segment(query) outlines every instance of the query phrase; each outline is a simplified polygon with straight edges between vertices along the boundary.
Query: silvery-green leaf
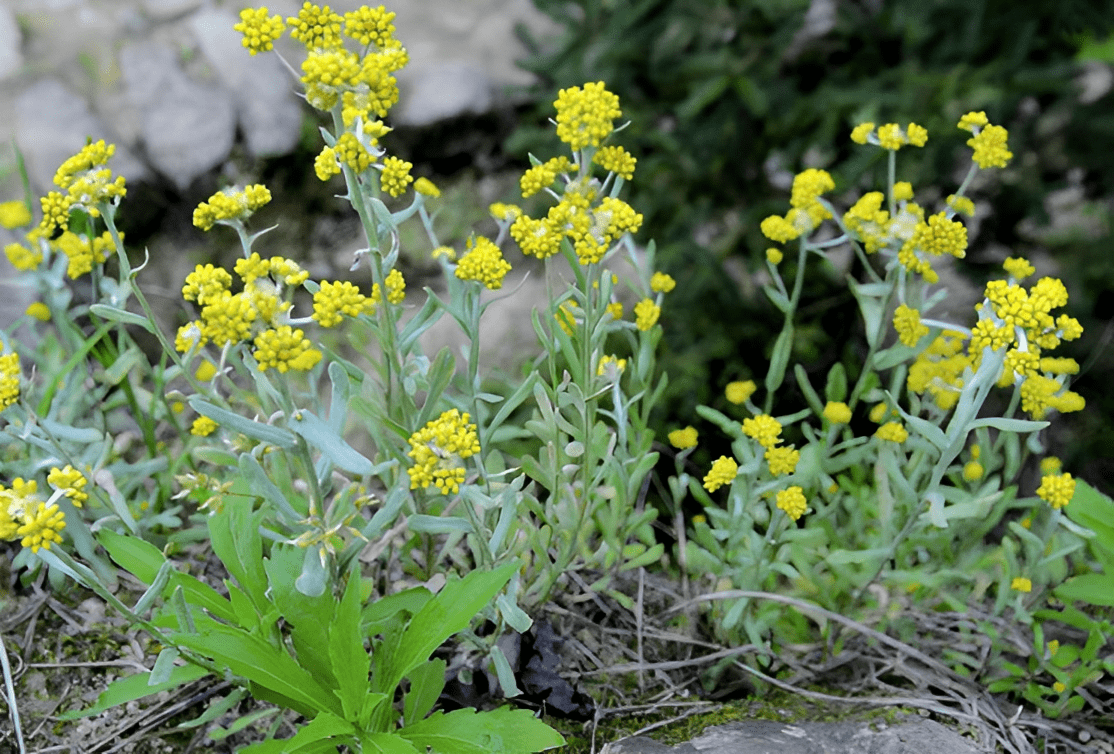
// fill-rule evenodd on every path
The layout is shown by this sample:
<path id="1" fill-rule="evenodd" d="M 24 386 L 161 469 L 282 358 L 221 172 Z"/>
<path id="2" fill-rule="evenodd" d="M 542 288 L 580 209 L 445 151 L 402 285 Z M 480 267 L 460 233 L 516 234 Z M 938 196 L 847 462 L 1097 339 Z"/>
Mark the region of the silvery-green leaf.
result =
<path id="1" fill-rule="evenodd" d="M 226 429 L 242 434 L 262 442 L 284 448 L 293 448 L 296 444 L 295 435 L 284 429 L 252 420 L 212 404 L 197 396 L 191 396 L 188 401 L 190 405 L 196 412 L 213 420 Z"/>

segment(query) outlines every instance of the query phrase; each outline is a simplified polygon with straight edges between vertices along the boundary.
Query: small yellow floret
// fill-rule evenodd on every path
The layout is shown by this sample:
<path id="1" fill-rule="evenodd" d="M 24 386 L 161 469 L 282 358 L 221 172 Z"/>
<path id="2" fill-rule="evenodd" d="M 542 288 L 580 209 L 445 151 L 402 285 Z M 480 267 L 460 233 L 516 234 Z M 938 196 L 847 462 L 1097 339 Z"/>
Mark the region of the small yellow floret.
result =
<path id="1" fill-rule="evenodd" d="M 460 260 L 455 270 L 455 276 L 460 279 L 477 281 L 490 290 L 497 290 L 501 288 L 506 275 L 511 269 L 511 265 L 505 260 L 499 247 L 487 237 L 479 236 L 467 241 L 468 250 Z"/>
<path id="2" fill-rule="evenodd" d="M 682 429 L 674 430 L 668 433 L 668 440 L 673 447 L 679 450 L 684 450 L 697 446 L 698 431 L 690 425 Z"/>
<path id="3" fill-rule="evenodd" d="M 1070 473 L 1050 474 L 1043 476 L 1041 484 L 1036 492 L 1037 496 L 1046 501 L 1055 509 L 1059 509 L 1069 504 L 1074 496 L 1076 484 Z"/>
<path id="4" fill-rule="evenodd" d="M 771 416 L 765 414 L 761 414 L 753 418 L 744 419 L 742 426 L 742 430 L 745 435 L 754 439 L 761 445 L 768 449 L 775 447 L 780 441 L 780 435 L 782 428 L 782 424 Z"/>
<path id="5" fill-rule="evenodd" d="M 746 402 L 754 393 L 757 389 L 756 383 L 752 380 L 744 381 L 733 381 L 726 386 L 725 395 L 728 401 L 734 404 L 741 404 Z"/>
<path id="6" fill-rule="evenodd" d="M 636 319 L 636 327 L 641 331 L 648 331 L 656 324 L 660 316 L 661 308 L 654 303 L 651 299 L 647 298 L 642 300 L 635 305 L 634 312 Z"/>
<path id="7" fill-rule="evenodd" d="M 791 486 L 777 493 L 776 498 L 776 505 L 779 509 L 783 510 L 790 519 L 796 521 L 804 514 L 807 509 L 807 501 L 800 486 Z"/>
<path id="8" fill-rule="evenodd" d="M 875 432 L 875 436 L 882 440 L 893 442 L 899 444 L 905 442 L 908 437 L 908 432 L 899 422 L 887 422 L 879 427 L 879 429 Z"/>
<path id="9" fill-rule="evenodd" d="M 713 464 L 709 472 L 703 479 L 703 487 L 709 492 L 713 492 L 722 486 L 731 484 L 737 475 L 738 470 L 738 466 L 735 460 L 721 455 Z"/>
<path id="10" fill-rule="evenodd" d="M 834 402 L 830 401 L 825 406 L 823 410 L 823 415 L 826 419 L 834 424 L 846 424 L 850 422 L 852 417 L 852 413 L 847 403 L 843 402 Z"/>
<path id="11" fill-rule="evenodd" d="M 676 287 L 676 281 L 668 274 L 661 272 L 656 272 L 651 276 L 650 287 L 653 292 L 669 293 Z"/>

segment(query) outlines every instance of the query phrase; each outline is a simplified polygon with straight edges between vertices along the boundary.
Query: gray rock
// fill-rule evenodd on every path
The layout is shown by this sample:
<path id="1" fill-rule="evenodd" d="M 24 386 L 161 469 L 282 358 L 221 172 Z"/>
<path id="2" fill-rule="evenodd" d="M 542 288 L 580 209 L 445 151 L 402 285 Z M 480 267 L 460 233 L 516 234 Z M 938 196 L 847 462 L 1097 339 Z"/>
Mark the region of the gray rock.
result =
<path id="1" fill-rule="evenodd" d="M 488 75 L 484 70 L 466 63 L 449 61 L 433 65 L 408 67 L 397 74 L 401 91 L 399 105 L 392 110 L 392 120 L 399 125 L 422 126 L 446 119 L 466 114 L 487 112 L 492 108 L 495 98 L 493 85 Z"/>
<path id="2" fill-rule="evenodd" d="M 754 720 L 730 723 L 710 728 L 692 741 L 668 747 L 645 737 L 633 737 L 605 746 L 601 754 L 926 754 L 979 754 L 979 750 L 970 741 L 935 721 L 915 720 L 888 726 L 877 725 L 878 729 L 867 723 L 814 723 L 788 724 L 765 720 Z"/>
<path id="3" fill-rule="evenodd" d="M 21 51 L 21 34 L 13 12 L 9 8 L 0 6 L 0 80 L 6 79 L 19 71 L 23 64 L 23 57 Z"/>
<path id="4" fill-rule="evenodd" d="M 93 115 L 84 99 L 71 92 L 58 80 L 46 79 L 28 86 L 16 100 L 16 141 L 24 157 L 34 190 L 41 194 L 51 189 L 54 174 L 61 163 L 81 149 L 88 139 L 102 139 L 118 145 L 110 166 L 116 174 L 123 175 L 129 183 L 147 178 L 148 171 L 141 161 L 123 145 L 119 144 L 115 134 Z"/>
<path id="5" fill-rule="evenodd" d="M 194 179 L 221 164 L 231 153 L 235 135 L 235 111 L 230 93 L 221 88 L 186 82 L 169 91 L 149 109 L 144 119 L 143 135 L 147 156 L 154 167 L 183 191 Z"/>
<path id="6" fill-rule="evenodd" d="M 234 142 L 236 121 L 232 95 L 222 87 L 199 84 L 190 80 L 180 68 L 173 50 L 157 43 L 142 43 L 126 47 L 120 52 L 119 61 L 127 97 L 133 113 L 139 118 L 141 136 L 149 161 L 156 170 L 168 178 L 182 191 L 197 177 L 220 164 L 230 155 Z"/>
<path id="7" fill-rule="evenodd" d="M 191 17 L 190 25 L 203 56 L 210 63 L 220 82 L 232 92 L 237 108 L 237 115 L 248 152 L 253 156 L 263 157 L 287 154 L 294 149 L 299 138 L 304 111 L 303 104 L 294 93 L 295 80 L 274 54 L 259 54 L 252 56 L 241 44 L 241 35 L 232 28 L 238 19 L 230 13 L 217 10 L 204 10 Z"/>
<path id="8" fill-rule="evenodd" d="M 194 10 L 201 5 L 201 0 L 143 0 L 143 10 L 148 17 L 160 21 L 167 21 L 181 17 Z"/>

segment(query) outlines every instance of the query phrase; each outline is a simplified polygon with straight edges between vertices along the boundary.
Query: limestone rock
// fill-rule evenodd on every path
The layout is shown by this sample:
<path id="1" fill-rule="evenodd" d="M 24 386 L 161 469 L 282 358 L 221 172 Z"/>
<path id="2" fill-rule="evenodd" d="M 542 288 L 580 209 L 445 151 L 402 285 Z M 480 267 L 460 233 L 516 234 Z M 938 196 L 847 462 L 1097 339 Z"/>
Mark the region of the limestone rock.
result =
<path id="1" fill-rule="evenodd" d="M 58 80 L 46 79 L 26 87 L 16 100 L 16 142 L 23 154 L 34 190 L 40 194 L 50 190 L 54 174 L 60 164 L 81 149 L 88 139 L 102 139 L 117 144 L 117 150 L 110 166 L 116 174 L 123 175 L 129 183 L 147 178 L 148 171 L 141 161 L 115 138 L 114 134 L 91 111 L 83 98 L 71 92 Z"/>
<path id="2" fill-rule="evenodd" d="M 286 154 L 295 148 L 300 134 L 304 105 L 294 93 L 295 80 L 274 54 L 251 55 L 241 44 L 241 35 L 233 29 L 238 19 L 230 13 L 217 10 L 204 10 L 191 17 L 190 25 L 202 54 L 212 67 L 218 79 L 233 94 L 240 126 L 248 152 L 253 156 L 262 157 Z"/>
<path id="3" fill-rule="evenodd" d="M 19 71 L 23 64 L 23 57 L 21 51 L 21 34 L 13 12 L 9 8 L 0 6 L 0 80 L 6 79 Z"/>
<path id="4" fill-rule="evenodd" d="M 197 177 L 222 163 L 231 152 L 235 137 L 235 111 L 231 94 L 221 87 L 196 83 L 188 78 L 179 66 L 174 51 L 153 41 L 129 46 L 120 51 L 119 61 L 128 101 L 140 119 L 142 140 L 148 159 L 155 169 L 183 191 Z"/>
<path id="5" fill-rule="evenodd" d="M 891 725 L 872 725 L 868 723 L 812 723 L 790 724 L 764 720 L 749 720 L 714 726 L 689 742 L 668 747 L 645 737 L 633 737 L 604 747 L 603 754 L 770 754 L 883 754 L 980 754 L 972 742 L 933 720 L 914 720 Z"/>
<path id="6" fill-rule="evenodd" d="M 494 102 L 494 87 L 487 74 L 481 69 L 466 63 L 450 61 L 432 65 L 407 67 L 398 73 L 401 92 L 399 105 L 392 110 L 392 121 L 398 125 L 423 126 L 442 120 L 466 114 L 482 113 L 490 110 Z"/>

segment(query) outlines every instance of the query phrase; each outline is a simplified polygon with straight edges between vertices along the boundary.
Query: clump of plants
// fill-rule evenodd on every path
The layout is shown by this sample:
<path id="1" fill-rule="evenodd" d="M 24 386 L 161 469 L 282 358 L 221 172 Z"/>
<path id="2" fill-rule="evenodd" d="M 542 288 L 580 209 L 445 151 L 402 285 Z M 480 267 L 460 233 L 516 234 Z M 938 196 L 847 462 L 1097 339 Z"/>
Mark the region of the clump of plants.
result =
<path id="1" fill-rule="evenodd" d="M 354 252 L 350 279 L 314 280 L 295 258 L 259 255 L 251 215 L 272 199 L 264 184 L 226 187 L 195 208 L 197 229 L 236 232 L 243 253 L 231 268 L 200 264 L 182 281 L 182 326 L 166 334 L 154 317 L 136 265 L 116 225 L 128 188 L 110 167 L 113 145 L 92 141 L 60 167 L 35 224 L 29 202 L 4 205 L 3 224 L 25 231 L 5 252 L 39 296 L 5 339 L 0 371 L 3 436 L 0 539 L 20 544 L 12 563 L 26 580 L 44 572 L 58 589 L 70 580 L 95 591 L 161 648 L 149 672 L 117 680 L 80 717 L 212 675 L 231 683 L 204 723 L 250 696 L 271 706 L 251 720 L 265 725 L 251 751 L 540 751 L 563 739 L 525 709 L 435 710 L 451 671 L 438 650 L 453 635 L 494 675 L 505 698 L 520 692 L 498 637 L 526 630 L 556 598 L 638 603 L 618 577 L 650 568 L 712 586 L 707 617 L 718 639 L 754 645 L 748 667 L 769 669 L 781 649 L 814 635 L 817 629 L 766 595 L 775 590 L 832 614 L 861 615 L 877 590 L 913 592 L 926 605 L 995 596 L 994 611 L 1040 630 L 1057 620 L 1090 632 L 1082 648 L 1064 643 L 1026 670 L 997 652 L 982 673 L 1054 716 L 1081 707 L 1081 689 L 1111 664 L 1099 655 L 1111 627 L 1086 606 L 1055 611 L 1035 604 L 1042 592 L 1095 605 L 1110 576 L 1101 500 L 1090 497 L 1077 522 L 1062 513 L 1089 488 L 1050 468 L 1034 498 L 1017 496 L 1016 478 L 1053 414 L 1082 407 L 1067 383 L 1077 365 L 1050 352 L 1083 329 L 1062 312 L 1067 288 L 1050 277 L 1024 287 L 1032 267 L 1012 257 L 969 323 L 937 320 L 936 257 L 965 255 L 970 179 L 1011 159 L 1004 130 L 976 111 L 962 117 L 975 160 L 963 184 L 933 214 L 914 201 L 913 185 L 896 180 L 896 152 L 928 138 L 920 126 L 860 124 L 851 139 L 889 152 L 889 183 L 841 214 L 822 197 L 835 186 L 827 172 L 809 169 L 795 178 L 789 213 L 764 220 L 770 300 L 784 318 L 764 383 L 731 384 L 727 397 L 752 415 L 741 419 L 702 406 L 699 412 L 729 435 L 733 452 L 695 476 L 685 463 L 699 439 L 691 427 L 669 433 L 678 464 L 660 506 L 678 513 L 689 496 L 706 511 L 680 527 L 673 553 L 653 526 L 659 508 L 647 500 L 660 447 L 649 419 L 667 384 L 657 367 L 662 312 L 677 281 L 655 269 L 654 245 L 635 246 L 643 216 L 620 197 L 637 163 L 621 144 L 620 101 L 601 81 L 563 89 L 554 104 L 556 132 L 568 153 L 530 163 L 520 187 L 543 211 L 493 204 L 496 238 L 473 234 L 460 249 L 437 240 L 437 187 L 388 150 L 397 71 L 409 61 L 385 8 L 363 8 L 341 15 L 307 2 L 293 18 L 247 8 L 238 25 L 248 54 L 268 53 L 284 32 L 305 47 L 298 78 L 308 104 L 331 118 L 313 168 L 358 215 L 366 244 Z M 770 414 L 787 376 L 808 258 L 850 244 L 870 279 L 850 282 L 868 333 L 864 369 L 853 383 L 834 366 L 820 395 L 799 365 L 791 370 L 810 407 L 788 417 Z M 506 290 L 509 239 L 546 268 L 547 294 L 530 315 L 539 348 L 516 381 L 494 380 L 479 359 L 482 317 Z M 403 223 L 419 223 L 444 276 L 444 291 L 409 292 L 398 264 Z M 224 564 L 222 584 L 200 579 L 175 555 L 198 546 Z M 460 348 L 425 353 L 422 335 L 446 316 L 460 329 Z M 131 605 L 116 595 L 122 568 L 146 588 Z M 798 260 L 791 283 L 780 277 L 785 243 Z M 623 256 L 635 272 L 620 280 L 607 266 Z M 22 750 L 16 700 L 9 681 L 7 695 Z M 302 722 L 288 739 L 279 730 L 297 714 Z M 879 427 L 863 433 L 864 414 Z"/>

